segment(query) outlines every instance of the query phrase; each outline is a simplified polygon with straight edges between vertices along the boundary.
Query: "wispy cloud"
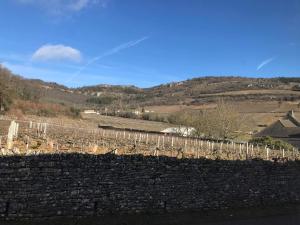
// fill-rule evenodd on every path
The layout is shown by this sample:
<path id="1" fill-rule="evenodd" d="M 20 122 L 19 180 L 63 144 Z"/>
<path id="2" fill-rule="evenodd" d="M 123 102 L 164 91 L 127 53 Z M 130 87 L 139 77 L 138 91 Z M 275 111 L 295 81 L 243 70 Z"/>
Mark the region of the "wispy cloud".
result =
<path id="1" fill-rule="evenodd" d="M 100 55 L 93 58 L 89 61 L 81 68 L 73 74 L 73 76 L 66 82 L 69 82 L 73 80 L 82 73 L 82 71 L 86 69 L 86 68 L 94 63 L 99 60 L 108 56 L 110 56 L 118 53 L 124 50 L 135 46 L 148 39 L 149 37 L 147 36 L 142 37 L 142 38 L 124 43 L 115 47 Z"/>
<path id="2" fill-rule="evenodd" d="M 94 58 L 95 61 L 107 56 L 115 54 L 121 51 L 135 46 L 149 38 L 150 37 L 147 36 L 143 37 L 139 39 L 127 42 L 120 45 L 111 49 L 103 54 L 98 56 Z"/>
<path id="3" fill-rule="evenodd" d="M 9 69 L 13 72 L 17 74 L 19 74 L 28 78 L 41 78 L 46 80 L 47 81 L 55 81 L 55 79 L 63 79 L 63 78 L 68 76 L 68 73 L 63 72 L 56 70 L 50 69 L 43 67 L 39 67 L 31 65 L 15 63 L 6 62 L 2 62 L 2 65 Z M 62 80 L 58 80 L 58 82 L 62 82 Z M 54 80 L 49 80 L 49 78 L 51 78 Z"/>
<path id="4" fill-rule="evenodd" d="M 97 5 L 104 8 L 107 4 L 109 0 L 15 0 L 15 2 L 25 5 L 29 5 L 34 6 L 43 10 L 52 15 L 65 15 L 65 14 L 77 12 L 83 10 L 83 9 L 93 5 Z"/>
<path id="5" fill-rule="evenodd" d="M 45 81 L 53 82 L 57 82 L 63 84 L 67 84 L 67 83 L 65 83 L 66 78 L 70 76 L 70 70 L 62 70 L 58 68 L 56 68 L 34 65 L 28 64 L 12 63 L 4 61 L 0 64 L 12 71 L 13 73 L 18 74 L 27 78 L 32 79 L 42 79 Z M 105 81 L 108 80 L 107 76 L 92 73 L 86 74 L 89 78 L 89 80 L 95 78 Z M 86 79 L 81 79 L 80 81 L 76 82 L 68 83 L 69 84 L 68 85 L 73 87 L 78 86 L 87 85 L 88 83 Z M 111 77 L 108 79 L 113 83 L 118 81 Z"/>
<path id="6" fill-rule="evenodd" d="M 0 62 L 6 62 L 4 61 L 15 62 L 19 62 L 24 63 L 28 61 L 31 57 L 31 55 L 30 54 L 26 55 L 26 54 L 8 53 L 2 53 L 4 52 L 0 53 Z"/>
<path id="7" fill-rule="evenodd" d="M 79 11 L 86 7 L 89 3 L 89 0 L 79 0 L 74 2 L 73 2 L 68 5 L 68 8 L 73 11 Z"/>
<path id="8" fill-rule="evenodd" d="M 272 57 L 267 59 L 260 63 L 257 67 L 257 71 L 261 70 L 262 68 L 273 61 L 278 57 L 274 56 Z"/>
<path id="9" fill-rule="evenodd" d="M 81 55 L 80 51 L 74 48 L 60 44 L 56 45 L 47 44 L 42 46 L 38 49 L 36 50 L 32 56 L 32 59 L 36 61 L 50 61 L 67 60 L 76 62 L 80 62 L 81 60 Z"/>

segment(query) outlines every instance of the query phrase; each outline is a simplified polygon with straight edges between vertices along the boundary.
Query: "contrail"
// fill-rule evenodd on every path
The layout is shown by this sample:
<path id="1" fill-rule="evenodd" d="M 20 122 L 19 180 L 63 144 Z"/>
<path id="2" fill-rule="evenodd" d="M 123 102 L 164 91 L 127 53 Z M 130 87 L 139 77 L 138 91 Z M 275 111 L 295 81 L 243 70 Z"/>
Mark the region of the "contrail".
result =
<path id="1" fill-rule="evenodd" d="M 101 59 L 108 56 L 113 55 L 123 50 L 133 47 L 146 40 L 150 37 L 146 36 L 139 39 L 127 42 L 120 45 L 111 49 L 104 53 L 100 55 L 93 58 L 89 61 L 82 67 L 72 75 L 72 77 L 66 82 L 69 82 L 73 80 L 79 75 L 80 75 L 82 71 L 92 64 Z"/>
<path id="2" fill-rule="evenodd" d="M 275 59 L 278 57 L 274 56 L 270 58 L 265 60 L 260 64 L 258 65 L 257 70 L 258 71 L 268 64 L 275 60 Z"/>

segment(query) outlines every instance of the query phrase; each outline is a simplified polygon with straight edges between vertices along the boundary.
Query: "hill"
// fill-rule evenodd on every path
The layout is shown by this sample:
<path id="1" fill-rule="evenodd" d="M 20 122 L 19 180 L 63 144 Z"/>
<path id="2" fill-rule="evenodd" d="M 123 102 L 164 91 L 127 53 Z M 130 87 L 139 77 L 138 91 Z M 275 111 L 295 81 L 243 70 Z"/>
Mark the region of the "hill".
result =
<path id="1" fill-rule="evenodd" d="M 90 97 L 90 103 L 94 103 L 94 106 L 111 106 L 113 105 L 119 107 L 124 106 L 135 108 L 139 106 L 160 105 L 169 105 L 180 104 L 197 105 L 216 101 L 216 99 L 221 97 L 227 100 L 235 101 L 238 100 L 250 100 L 263 101 L 267 100 L 290 101 L 294 101 L 300 99 L 300 78 L 255 78 L 233 77 L 201 77 L 179 82 L 170 83 L 148 88 L 139 88 L 132 86 L 122 86 L 102 85 L 79 88 L 74 90 L 75 93 L 79 93 Z M 110 101 L 100 101 L 106 98 L 110 98 Z"/>
<path id="2" fill-rule="evenodd" d="M 54 116 L 60 114 L 71 116 L 79 116 L 79 111 L 72 105 L 78 106 L 85 103 L 85 97 L 81 95 L 74 93 L 65 86 L 54 83 L 45 82 L 41 80 L 31 79 L 26 79 L 13 73 L 0 65 L 0 113 L 21 114 L 34 114 L 44 116 Z"/>
<path id="3" fill-rule="evenodd" d="M 10 110 L 18 110 L 24 113 L 34 114 L 46 116 L 51 116 L 57 114 L 64 114 L 69 115 L 78 114 L 79 110 L 95 108 L 96 109 L 105 109 L 109 111 L 125 111 L 143 107 L 154 106 L 169 106 L 178 105 L 190 107 L 195 107 L 216 102 L 220 98 L 230 101 L 252 102 L 273 101 L 282 102 L 286 101 L 293 102 L 298 102 L 300 99 L 300 78 L 286 78 L 282 77 L 274 78 L 248 78 L 235 76 L 225 77 L 205 77 L 190 79 L 185 81 L 168 83 L 148 88 L 141 88 L 129 85 L 99 85 L 76 88 L 70 88 L 56 83 L 46 82 L 41 80 L 27 79 L 12 73 L 5 68 L 0 66 L 0 107 L 2 112 Z"/>

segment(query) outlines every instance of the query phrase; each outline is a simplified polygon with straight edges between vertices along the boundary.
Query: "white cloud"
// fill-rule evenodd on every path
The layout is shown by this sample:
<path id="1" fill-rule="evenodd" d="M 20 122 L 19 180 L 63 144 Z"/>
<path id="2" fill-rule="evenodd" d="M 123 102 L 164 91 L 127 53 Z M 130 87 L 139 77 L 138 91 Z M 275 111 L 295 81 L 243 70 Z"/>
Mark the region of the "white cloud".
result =
<path id="1" fill-rule="evenodd" d="M 77 12 L 92 5 L 100 5 L 98 6 L 105 8 L 109 0 L 14 0 L 18 3 L 26 5 L 31 5 L 42 9 L 53 15 L 63 15 L 68 13 Z"/>
<path id="2" fill-rule="evenodd" d="M 273 56 L 273 57 L 267 59 L 260 63 L 257 67 L 257 71 L 261 69 L 268 64 L 275 60 L 277 57 Z"/>
<path id="3" fill-rule="evenodd" d="M 51 61 L 66 60 L 70 61 L 79 62 L 81 61 L 81 55 L 80 51 L 74 48 L 68 46 L 60 45 L 53 45 L 47 44 L 49 45 L 44 45 L 35 51 L 33 55 L 32 54 L 32 59 L 38 61 Z"/>

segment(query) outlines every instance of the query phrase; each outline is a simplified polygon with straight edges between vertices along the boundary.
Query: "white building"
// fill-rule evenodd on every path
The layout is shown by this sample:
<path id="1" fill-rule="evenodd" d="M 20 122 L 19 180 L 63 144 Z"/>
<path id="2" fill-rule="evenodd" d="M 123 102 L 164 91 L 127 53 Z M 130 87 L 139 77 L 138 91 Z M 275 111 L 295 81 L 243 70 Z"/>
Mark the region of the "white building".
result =
<path id="1" fill-rule="evenodd" d="M 139 111 L 137 110 L 135 110 L 131 112 L 134 114 L 137 115 L 143 114 Z"/>
<path id="2" fill-rule="evenodd" d="M 180 126 L 182 127 L 173 127 L 167 128 L 161 131 L 162 133 L 169 134 L 175 134 L 187 137 L 187 136 L 191 136 L 196 130 L 194 129 L 196 128 L 190 127 Z"/>
<path id="3" fill-rule="evenodd" d="M 94 110 L 84 110 L 83 113 L 86 114 L 95 114 L 98 113 Z"/>

